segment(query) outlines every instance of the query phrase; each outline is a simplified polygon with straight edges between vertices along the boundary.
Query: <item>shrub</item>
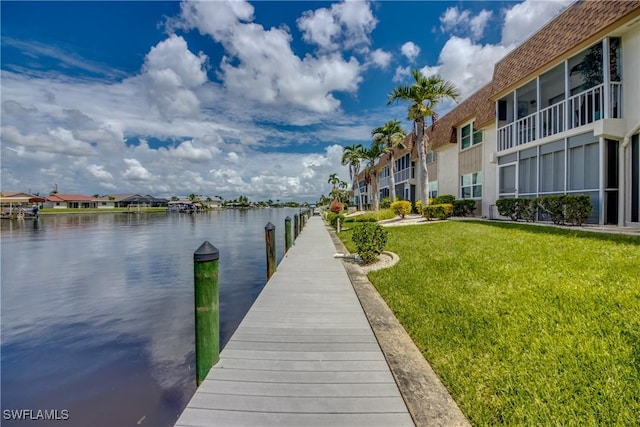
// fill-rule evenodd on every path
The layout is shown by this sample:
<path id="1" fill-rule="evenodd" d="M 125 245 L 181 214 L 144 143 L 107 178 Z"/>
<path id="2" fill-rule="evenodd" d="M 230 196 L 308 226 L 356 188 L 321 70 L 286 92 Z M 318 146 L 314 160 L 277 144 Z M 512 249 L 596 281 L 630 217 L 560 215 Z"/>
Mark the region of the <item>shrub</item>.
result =
<path id="1" fill-rule="evenodd" d="M 519 218 L 526 220 L 528 222 L 534 222 L 539 202 L 539 199 L 535 198 L 530 199 L 518 199 L 518 214 Z"/>
<path id="2" fill-rule="evenodd" d="M 402 200 L 391 203 L 391 209 L 395 215 L 400 216 L 403 218 L 410 213 L 411 213 L 411 201 Z"/>
<path id="3" fill-rule="evenodd" d="M 454 195 L 441 195 L 435 197 L 431 199 L 429 204 L 437 205 L 442 204 L 453 204 L 454 200 L 456 199 Z"/>
<path id="4" fill-rule="evenodd" d="M 356 226 L 353 231 L 352 238 L 358 253 L 365 264 L 369 264 L 375 260 L 379 254 L 383 251 L 387 241 L 387 231 L 383 229 L 380 225 L 372 223 L 364 223 Z"/>
<path id="5" fill-rule="evenodd" d="M 566 195 L 564 198 L 564 216 L 566 221 L 574 225 L 582 225 L 591 215 L 592 211 L 591 198 L 587 195 Z"/>
<path id="6" fill-rule="evenodd" d="M 436 205 L 430 205 L 424 208 L 423 214 L 426 218 L 430 220 L 433 218 L 437 218 L 443 220 L 449 218 L 453 213 L 453 204 L 438 204 Z"/>
<path id="7" fill-rule="evenodd" d="M 501 216 L 509 217 L 512 221 L 517 221 L 518 217 L 518 198 L 501 198 L 496 201 L 496 205 L 498 212 Z"/>
<path id="8" fill-rule="evenodd" d="M 422 200 L 417 200 L 414 205 L 414 211 L 419 214 L 422 214 L 423 209 L 422 208 Z"/>
<path id="9" fill-rule="evenodd" d="M 389 197 L 384 197 L 380 202 L 380 209 L 389 209 L 391 205 L 391 201 Z"/>
<path id="10" fill-rule="evenodd" d="M 564 201 L 565 196 L 560 195 L 558 196 L 548 196 L 540 198 L 539 205 L 542 211 L 546 213 L 550 218 L 554 224 L 564 224 Z"/>
<path id="11" fill-rule="evenodd" d="M 344 208 L 344 205 L 340 202 L 337 200 L 333 200 L 330 205 L 330 211 L 334 213 L 338 214 L 342 212 Z"/>
<path id="12" fill-rule="evenodd" d="M 344 215 L 335 213 L 336 212 L 329 212 L 327 215 L 327 220 L 329 223 L 333 228 L 337 228 L 337 223 L 338 219 L 340 220 L 341 224 L 344 224 L 345 220 L 345 219 Z"/>
<path id="13" fill-rule="evenodd" d="M 452 206 L 453 204 L 453 216 L 472 216 L 474 211 L 476 207 L 476 201 L 471 199 L 458 199 L 453 201 Z"/>

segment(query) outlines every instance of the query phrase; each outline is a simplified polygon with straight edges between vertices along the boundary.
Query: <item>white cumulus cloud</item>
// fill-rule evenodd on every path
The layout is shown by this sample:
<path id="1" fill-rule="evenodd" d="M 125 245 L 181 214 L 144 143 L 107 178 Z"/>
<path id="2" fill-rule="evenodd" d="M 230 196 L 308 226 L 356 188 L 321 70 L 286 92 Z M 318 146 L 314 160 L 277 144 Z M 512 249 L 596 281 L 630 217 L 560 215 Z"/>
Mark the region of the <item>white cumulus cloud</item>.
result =
<path id="1" fill-rule="evenodd" d="M 122 176 L 125 180 L 132 181 L 149 181 L 153 179 L 153 176 L 137 159 L 129 158 L 122 159 L 128 167 L 126 170 L 122 172 Z"/>
<path id="2" fill-rule="evenodd" d="M 86 168 L 89 173 L 96 178 L 102 181 L 108 180 L 112 180 L 113 178 L 112 174 L 105 170 L 104 171 L 104 166 L 101 165 L 91 164 L 86 167 Z"/>
<path id="3" fill-rule="evenodd" d="M 413 42 L 412 41 L 408 41 L 401 46 L 401 51 L 404 56 L 410 61 L 413 62 L 419 54 L 420 52 L 420 47 Z"/>
<path id="4" fill-rule="evenodd" d="M 392 53 L 388 52 L 381 49 L 377 49 L 369 53 L 370 61 L 378 67 L 383 69 L 387 68 L 390 63 L 392 58 Z"/>

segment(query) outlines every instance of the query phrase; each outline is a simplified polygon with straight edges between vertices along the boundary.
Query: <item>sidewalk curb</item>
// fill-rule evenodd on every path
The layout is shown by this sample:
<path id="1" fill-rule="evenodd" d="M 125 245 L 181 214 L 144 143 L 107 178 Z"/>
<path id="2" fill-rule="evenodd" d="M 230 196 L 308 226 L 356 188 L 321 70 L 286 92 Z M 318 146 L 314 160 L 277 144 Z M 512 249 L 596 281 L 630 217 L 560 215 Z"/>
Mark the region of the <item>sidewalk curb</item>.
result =
<path id="1" fill-rule="evenodd" d="M 471 425 L 429 364 L 367 277 L 356 265 L 342 262 L 380 346 L 416 426 L 443 426 L 452 427 Z M 332 228 L 326 226 L 338 253 L 348 253 L 347 249 Z"/>

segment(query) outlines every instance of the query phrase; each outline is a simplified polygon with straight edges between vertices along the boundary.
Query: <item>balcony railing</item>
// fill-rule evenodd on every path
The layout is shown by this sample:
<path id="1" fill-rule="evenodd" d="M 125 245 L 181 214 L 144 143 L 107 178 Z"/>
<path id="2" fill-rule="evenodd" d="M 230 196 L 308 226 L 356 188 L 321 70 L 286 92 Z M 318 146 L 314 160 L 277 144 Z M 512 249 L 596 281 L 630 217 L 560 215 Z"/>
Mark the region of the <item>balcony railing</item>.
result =
<path id="1" fill-rule="evenodd" d="M 566 101 L 564 100 L 497 129 L 497 150 L 501 151 L 534 141 L 539 137 L 543 138 L 602 119 L 605 107 L 604 102 L 604 83 L 572 96 Z M 609 118 L 622 118 L 622 83 L 613 81 L 610 85 L 609 98 Z M 537 133 L 537 122 L 541 125 L 540 134 Z M 566 116 L 568 110 L 568 119 Z"/>
<path id="2" fill-rule="evenodd" d="M 396 172 L 394 175 L 395 180 L 396 184 L 409 180 L 411 175 L 411 168 L 407 168 Z"/>
<path id="3" fill-rule="evenodd" d="M 579 94 L 572 96 L 568 99 L 570 116 L 570 128 L 582 126 L 603 118 L 604 92 L 604 85 L 601 84 Z"/>
<path id="4" fill-rule="evenodd" d="M 508 149 L 513 148 L 513 147 L 514 123 L 511 123 L 503 127 L 498 128 L 497 143 L 498 145 L 497 150 L 500 151 Z"/>
<path id="5" fill-rule="evenodd" d="M 553 135 L 563 131 L 565 122 L 564 118 L 565 114 L 565 101 L 552 105 L 541 110 L 540 113 L 542 126 L 541 131 L 541 137 L 545 137 Z"/>
<path id="6" fill-rule="evenodd" d="M 536 138 L 536 123 L 537 113 L 534 113 L 517 120 L 515 123 L 516 139 L 515 144 L 520 145 L 528 143 L 534 141 Z"/>
<path id="7" fill-rule="evenodd" d="M 389 177 L 382 177 L 380 178 L 379 179 L 379 188 L 388 187 Z"/>

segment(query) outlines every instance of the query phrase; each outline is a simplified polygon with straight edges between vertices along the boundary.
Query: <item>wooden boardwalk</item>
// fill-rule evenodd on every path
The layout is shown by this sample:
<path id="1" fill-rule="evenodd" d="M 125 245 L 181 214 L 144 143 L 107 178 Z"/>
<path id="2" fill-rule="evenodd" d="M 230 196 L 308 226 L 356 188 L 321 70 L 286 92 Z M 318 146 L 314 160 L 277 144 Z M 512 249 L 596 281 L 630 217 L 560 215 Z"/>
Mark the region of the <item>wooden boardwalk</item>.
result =
<path id="1" fill-rule="evenodd" d="M 178 427 L 197 426 L 364 426 L 371 427 L 414 426 L 413 422 L 347 275 L 341 261 L 333 258 L 335 248 L 320 217 L 312 217 L 255 302 L 222 352 L 219 363 L 213 367 L 176 423 Z"/>

